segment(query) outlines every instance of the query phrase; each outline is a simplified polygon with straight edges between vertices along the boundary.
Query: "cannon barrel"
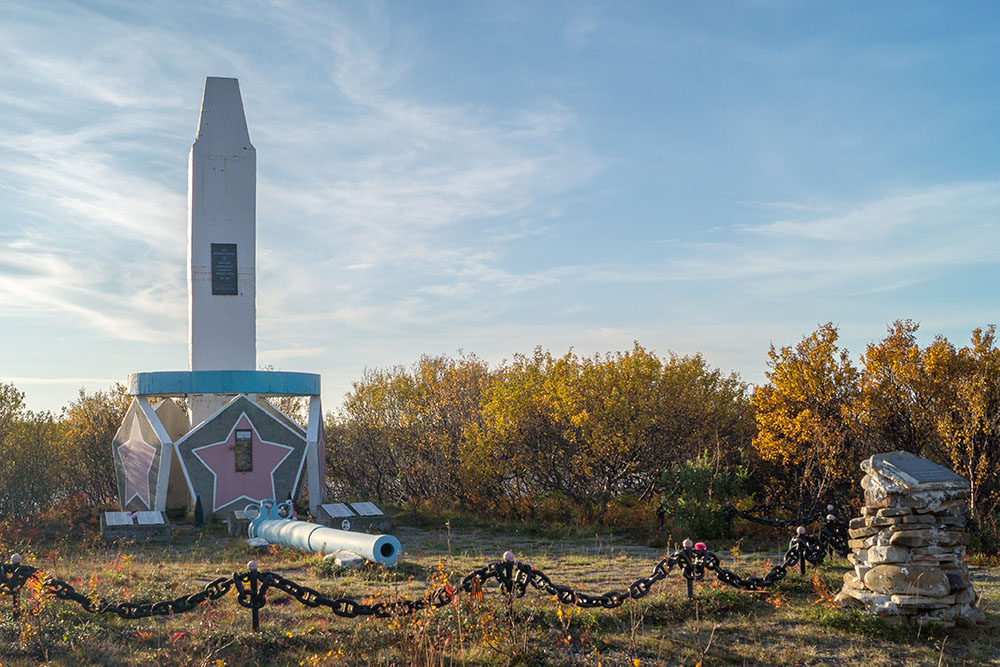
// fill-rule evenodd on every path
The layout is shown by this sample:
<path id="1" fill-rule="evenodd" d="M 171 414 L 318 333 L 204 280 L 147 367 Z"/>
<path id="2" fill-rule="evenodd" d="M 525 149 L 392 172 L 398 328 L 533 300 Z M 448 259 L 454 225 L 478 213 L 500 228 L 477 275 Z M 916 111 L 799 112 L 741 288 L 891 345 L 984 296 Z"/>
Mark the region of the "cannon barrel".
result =
<path id="1" fill-rule="evenodd" d="M 262 537 L 270 543 L 323 554 L 330 554 L 342 550 L 355 553 L 370 561 L 390 567 L 395 567 L 402 546 L 396 537 L 389 535 L 372 535 L 334 529 L 314 523 L 292 519 L 291 506 L 287 503 L 276 503 L 270 500 L 265 500 L 258 504 L 248 505 L 244 513 L 250 521 L 249 537 Z"/>

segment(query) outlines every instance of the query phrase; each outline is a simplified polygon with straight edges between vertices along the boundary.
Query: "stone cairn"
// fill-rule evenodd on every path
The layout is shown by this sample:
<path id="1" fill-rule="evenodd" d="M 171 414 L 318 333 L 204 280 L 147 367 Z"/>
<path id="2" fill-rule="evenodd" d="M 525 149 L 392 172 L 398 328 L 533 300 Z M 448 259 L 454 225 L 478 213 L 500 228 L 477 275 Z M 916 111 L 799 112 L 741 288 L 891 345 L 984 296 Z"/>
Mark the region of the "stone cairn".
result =
<path id="1" fill-rule="evenodd" d="M 968 481 L 940 465 L 906 452 L 894 452 L 874 456 L 862 463 L 865 504 L 863 515 L 850 521 L 848 546 L 853 550 L 848 557 L 855 569 L 845 573 L 843 587 L 836 599 L 841 605 L 864 609 L 868 613 L 899 621 L 930 622 L 949 627 L 959 624 L 967 626 L 986 622 L 983 612 L 975 607 L 979 597 L 972 585 L 964 558 L 968 541 L 964 512 L 971 491 Z"/>

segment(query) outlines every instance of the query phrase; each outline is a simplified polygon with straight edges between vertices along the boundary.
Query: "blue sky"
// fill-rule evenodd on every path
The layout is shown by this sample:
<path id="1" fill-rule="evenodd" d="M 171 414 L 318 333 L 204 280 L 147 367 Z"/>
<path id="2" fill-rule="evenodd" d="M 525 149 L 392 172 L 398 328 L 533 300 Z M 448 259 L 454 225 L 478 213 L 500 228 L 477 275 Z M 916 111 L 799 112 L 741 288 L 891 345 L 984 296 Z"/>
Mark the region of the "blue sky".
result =
<path id="1" fill-rule="evenodd" d="M 792 344 L 824 322 L 834 321 L 855 358 L 898 317 L 918 320 L 925 342 L 938 332 L 961 345 L 973 328 L 997 321 L 1000 232 L 1000 76 L 1000 9 L 992 2 L 388 2 L 7 2 L 0 5 L 0 381 L 16 383 L 32 408 L 58 410 L 82 388 L 100 390 L 136 371 L 186 369 L 186 170 L 205 76 L 238 76 L 258 161 L 257 239 L 258 364 L 323 374 L 324 408 L 335 409 L 364 368 L 413 363 L 421 354 L 472 352 L 493 363 L 539 347 L 588 355 L 630 348 L 634 340 L 662 355 L 702 353 L 711 364 L 761 383 L 769 344 Z"/>

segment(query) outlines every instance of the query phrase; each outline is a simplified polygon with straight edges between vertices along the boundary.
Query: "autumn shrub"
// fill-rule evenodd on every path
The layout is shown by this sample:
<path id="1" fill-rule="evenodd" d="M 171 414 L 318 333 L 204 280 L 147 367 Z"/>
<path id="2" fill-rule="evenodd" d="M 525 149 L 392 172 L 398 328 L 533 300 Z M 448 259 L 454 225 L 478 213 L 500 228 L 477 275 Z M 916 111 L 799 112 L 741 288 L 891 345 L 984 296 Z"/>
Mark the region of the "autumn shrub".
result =
<path id="1" fill-rule="evenodd" d="M 753 446 L 763 459 L 782 464 L 777 470 L 781 474 L 768 480 L 770 495 L 792 495 L 796 505 L 804 508 L 845 492 L 845 487 L 857 485 L 857 464 L 866 453 L 855 416 L 859 390 L 857 369 L 851 361 L 848 351 L 837 346 L 838 329 L 828 322 L 794 346 L 776 347 L 772 345 L 768 355 L 767 384 L 757 387 L 751 397 L 757 425 Z"/>
<path id="2" fill-rule="evenodd" d="M 918 323 L 901 319 L 889 326 L 885 339 L 868 345 L 858 369 L 851 361 L 848 351 L 838 347 L 838 329 L 829 322 L 793 346 L 770 349 L 766 384 L 755 388 L 751 398 L 758 430 L 752 445 L 765 464 L 776 464 L 765 477 L 768 481 L 767 497 L 787 501 L 791 495 L 800 509 L 832 502 L 843 508 L 861 505 L 859 462 L 873 454 L 897 450 L 910 451 L 954 470 L 971 483 L 971 513 L 982 524 L 980 546 L 990 551 L 999 543 L 996 517 L 1000 509 L 1000 357 L 994 325 L 973 329 L 969 344 L 958 347 L 939 335 L 923 347 L 917 342 Z"/>
<path id="3" fill-rule="evenodd" d="M 623 531 L 634 533 L 646 533 L 653 532 L 656 528 L 656 511 L 658 500 L 652 496 L 643 498 L 634 494 L 624 494 L 613 498 L 601 519 L 601 524 Z"/>
<path id="4" fill-rule="evenodd" d="M 99 537 L 100 531 L 99 513 L 92 505 L 90 500 L 84 493 L 76 493 L 55 502 L 39 514 L 35 523 L 44 539 L 55 541 L 70 539 L 75 542 L 83 543 L 96 541 Z"/>
<path id="5" fill-rule="evenodd" d="M 112 441 L 130 401 L 123 385 L 116 385 L 107 392 L 86 393 L 81 390 L 79 398 L 65 407 L 58 418 L 49 412 L 32 412 L 25 407 L 24 394 L 11 385 L 0 383 L 0 518 L 34 522 L 59 503 L 58 511 L 85 506 L 96 507 L 116 500 L 117 490 L 112 453 Z"/>
<path id="6" fill-rule="evenodd" d="M 0 519 L 29 520 L 35 512 L 53 502 L 59 496 L 60 490 L 62 461 L 58 447 L 60 426 L 49 412 L 38 413 L 27 410 L 24 401 L 24 394 L 9 384 L 0 384 Z"/>
<path id="7" fill-rule="evenodd" d="M 532 522 L 536 522 L 548 524 L 569 524 L 583 520 L 582 513 L 579 507 L 569 498 L 565 494 L 557 492 L 546 492 L 532 498 L 530 518 Z"/>
<path id="8" fill-rule="evenodd" d="M 969 552 L 995 558 L 1000 557 L 1000 512 L 995 511 L 983 516 L 979 519 L 971 518 L 969 524 L 971 536 L 969 546 Z"/>
<path id="9" fill-rule="evenodd" d="M 121 425 L 131 400 L 124 385 L 117 383 L 106 391 L 100 391 L 89 394 L 81 389 L 77 398 L 62 409 L 60 420 L 63 430 L 60 439 L 59 447 L 61 454 L 57 471 L 65 494 L 77 496 L 90 506 L 97 506 L 116 500 L 118 491 L 111 446 L 114 436 Z"/>

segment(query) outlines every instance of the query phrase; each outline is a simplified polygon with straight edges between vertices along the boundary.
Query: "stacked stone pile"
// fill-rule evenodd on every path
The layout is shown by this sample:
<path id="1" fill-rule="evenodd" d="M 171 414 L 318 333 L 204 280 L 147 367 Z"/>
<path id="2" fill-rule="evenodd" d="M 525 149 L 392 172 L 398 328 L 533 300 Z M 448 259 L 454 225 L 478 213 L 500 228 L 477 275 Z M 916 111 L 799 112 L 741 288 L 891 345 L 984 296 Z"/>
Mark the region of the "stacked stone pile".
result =
<path id="1" fill-rule="evenodd" d="M 965 529 L 964 511 L 971 491 L 968 481 L 939 465 L 905 451 L 874 456 L 862 463 L 865 500 L 863 515 L 850 521 L 848 543 L 853 553 L 848 556 L 855 569 L 845 574 L 843 588 L 836 598 L 841 605 L 862 608 L 872 614 L 917 622 L 932 622 L 946 626 L 969 625 L 985 622 L 983 612 L 975 607 L 979 597 L 973 588 L 964 559 L 969 536 Z"/>

